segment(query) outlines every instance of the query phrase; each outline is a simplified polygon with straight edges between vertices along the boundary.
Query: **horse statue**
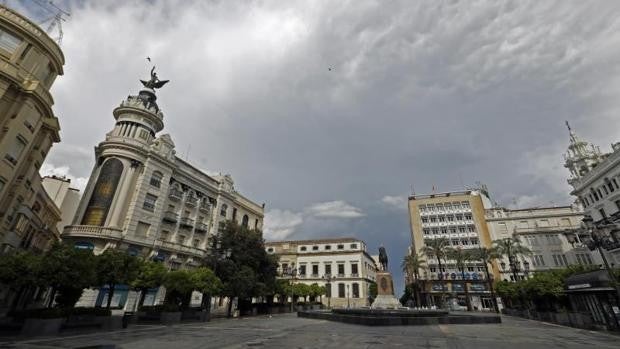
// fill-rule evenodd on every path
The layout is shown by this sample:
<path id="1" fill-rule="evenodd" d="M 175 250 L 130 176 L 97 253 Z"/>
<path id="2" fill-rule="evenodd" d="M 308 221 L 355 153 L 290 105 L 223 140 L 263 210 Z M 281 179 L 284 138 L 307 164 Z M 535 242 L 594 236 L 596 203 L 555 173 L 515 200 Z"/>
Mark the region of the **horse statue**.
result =
<path id="1" fill-rule="evenodd" d="M 385 249 L 382 244 L 379 248 L 379 262 L 381 266 L 381 270 L 386 271 L 388 270 L 388 259 L 386 249 Z"/>

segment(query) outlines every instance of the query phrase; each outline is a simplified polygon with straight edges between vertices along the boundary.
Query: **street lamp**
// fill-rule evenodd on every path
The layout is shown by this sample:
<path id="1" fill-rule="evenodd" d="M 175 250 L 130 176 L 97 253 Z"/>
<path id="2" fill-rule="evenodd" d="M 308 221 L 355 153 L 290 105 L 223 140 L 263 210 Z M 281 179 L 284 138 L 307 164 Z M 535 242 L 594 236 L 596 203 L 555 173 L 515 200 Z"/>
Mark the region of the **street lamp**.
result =
<path id="1" fill-rule="evenodd" d="M 290 284 L 291 296 L 291 312 L 293 312 L 294 304 L 294 294 L 293 289 L 294 279 L 297 273 L 297 268 L 292 268 L 292 266 L 288 266 L 283 272 L 283 275 L 288 276 L 291 280 Z"/>
<path id="2" fill-rule="evenodd" d="M 530 264 L 527 260 L 523 262 L 524 268 L 524 275 L 527 280 L 530 270 Z"/>
<path id="3" fill-rule="evenodd" d="M 331 292 L 332 291 L 331 286 L 331 281 L 335 280 L 336 278 L 336 276 L 332 276 L 331 274 L 326 274 L 322 276 L 322 279 L 324 279 L 326 283 L 326 290 L 328 302 L 328 306 L 327 304 L 328 309 L 330 308 L 330 304 Z"/>
<path id="4" fill-rule="evenodd" d="M 616 224 L 595 224 L 591 216 L 587 215 L 582 219 L 582 228 L 584 232 L 588 234 L 588 238 L 585 242 L 585 245 L 592 251 L 597 250 L 602 258 L 611 283 L 613 284 L 616 290 L 618 300 L 620 303 L 620 286 L 616 281 L 612 270 L 602 249 L 609 250 L 615 249 L 620 247 L 620 242 L 615 240 L 611 232 L 616 228 Z"/>

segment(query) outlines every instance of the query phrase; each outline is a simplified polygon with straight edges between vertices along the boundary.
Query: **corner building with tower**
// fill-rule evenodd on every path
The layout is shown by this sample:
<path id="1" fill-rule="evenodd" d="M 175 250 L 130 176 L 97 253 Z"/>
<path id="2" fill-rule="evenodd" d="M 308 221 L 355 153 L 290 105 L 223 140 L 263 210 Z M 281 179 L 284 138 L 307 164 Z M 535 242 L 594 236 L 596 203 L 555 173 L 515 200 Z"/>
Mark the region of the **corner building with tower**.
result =
<path id="1" fill-rule="evenodd" d="M 200 266 L 203 258 L 208 254 L 208 238 L 217 233 L 228 219 L 253 229 L 262 229 L 264 205 L 259 205 L 243 196 L 234 189 L 234 182 L 230 175 L 210 176 L 175 155 L 175 143 L 169 134 L 157 134 L 164 129 L 164 115 L 157 105 L 155 87 L 152 82 L 159 80 L 152 71 L 152 78 L 136 96 L 129 96 L 114 109 L 115 126 L 106 136 L 105 140 L 95 147 L 95 163 L 72 224 L 64 228 L 62 238 L 80 248 L 91 249 L 97 255 L 108 249 L 126 250 L 130 254 L 162 261 L 171 269 L 189 268 Z M 112 304 L 124 305 L 127 292 L 121 292 Z M 100 304 L 103 300 L 100 292 L 99 299 L 85 302 L 85 304 Z"/>

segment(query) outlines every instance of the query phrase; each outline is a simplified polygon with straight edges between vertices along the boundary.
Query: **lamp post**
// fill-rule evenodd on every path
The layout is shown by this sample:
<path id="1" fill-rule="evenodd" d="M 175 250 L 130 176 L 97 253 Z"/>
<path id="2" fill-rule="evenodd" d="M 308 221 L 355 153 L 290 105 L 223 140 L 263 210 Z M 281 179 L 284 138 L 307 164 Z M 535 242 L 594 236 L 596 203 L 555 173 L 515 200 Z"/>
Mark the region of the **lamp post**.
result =
<path id="1" fill-rule="evenodd" d="M 332 276 L 331 274 L 326 274 L 322 276 L 322 279 L 324 279 L 326 283 L 326 290 L 328 303 L 327 307 L 330 308 L 331 288 L 331 280 L 332 282 L 335 278 L 336 280 L 336 276 Z"/>
<path id="2" fill-rule="evenodd" d="M 290 279 L 291 300 L 291 312 L 293 312 L 294 306 L 294 293 L 293 291 L 294 279 L 297 273 L 297 268 L 293 268 L 292 266 L 288 267 L 287 267 L 283 274 L 289 277 Z"/>
<path id="3" fill-rule="evenodd" d="M 618 302 L 620 303 L 620 286 L 616 281 L 613 271 L 610 267 L 604 252 L 603 249 L 608 250 L 615 249 L 620 247 L 620 242 L 614 240 L 614 239 L 611 235 L 611 231 L 616 228 L 616 224 L 595 224 L 591 216 L 587 215 L 582 219 L 582 228 L 588 235 L 588 239 L 584 242 L 590 251 L 598 250 L 599 253 L 604 263 L 604 266 L 608 274 L 611 283 L 613 284 L 616 291 L 616 297 Z"/>

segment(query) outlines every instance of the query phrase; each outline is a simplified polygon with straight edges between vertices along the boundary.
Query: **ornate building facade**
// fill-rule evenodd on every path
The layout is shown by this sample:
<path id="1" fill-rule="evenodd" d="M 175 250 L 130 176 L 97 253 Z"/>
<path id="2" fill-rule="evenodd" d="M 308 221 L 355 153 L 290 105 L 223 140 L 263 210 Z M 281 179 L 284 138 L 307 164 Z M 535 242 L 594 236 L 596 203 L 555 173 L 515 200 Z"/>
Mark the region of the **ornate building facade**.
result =
<path id="1" fill-rule="evenodd" d="M 53 143 L 60 142 L 59 123 L 52 110 L 54 101 L 49 91 L 57 76 L 63 74 L 64 56 L 57 44 L 40 28 L 34 23 L 13 10 L 0 5 L 0 205 L 0 253 L 13 249 L 25 249 L 44 250 L 60 238 L 56 225 L 61 218 L 60 212 L 42 186 L 39 170 Z"/>
<path id="2" fill-rule="evenodd" d="M 207 254 L 209 237 L 216 233 L 227 219 L 252 228 L 262 229 L 264 205 L 256 204 L 236 191 L 231 175 L 210 176 L 177 156 L 171 136 L 167 134 L 157 134 L 164 129 L 164 115 L 157 104 L 155 89 L 166 83 L 158 80 L 153 70 L 151 81 L 143 81 L 144 87 L 137 95 L 127 97 L 113 112 L 115 126 L 95 149 L 95 164 L 74 218 L 72 225 L 66 226 L 61 238 L 72 242 L 76 247 L 92 249 L 97 255 L 108 249 L 122 249 L 131 254 L 163 261 L 172 269 L 199 266 Z"/>
<path id="3" fill-rule="evenodd" d="M 366 245 L 363 241 L 352 238 L 333 238 L 327 239 L 269 242 L 265 243 L 267 253 L 277 255 L 279 259 L 278 273 L 280 278 L 288 278 L 292 282 L 310 285 L 315 283 L 326 287 L 327 295 L 321 299 L 324 304 L 334 307 L 352 307 L 369 306 L 369 287 L 376 279 L 377 268 L 374 261 L 367 251 Z"/>
<path id="4" fill-rule="evenodd" d="M 600 238 L 602 254 L 605 253 L 609 263 L 620 264 L 620 142 L 612 145 L 612 153 L 602 153 L 599 148 L 579 138 L 567 123 L 569 131 L 569 144 L 565 159 L 565 167 L 571 172 L 568 182 L 573 188 L 572 195 L 576 196 L 584 208 L 584 214 L 593 221 L 596 233 Z"/>
<path id="5" fill-rule="evenodd" d="M 577 205 L 573 206 L 541 207 L 518 209 L 509 209 L 496 207 L 486 210 L 486 217 L 492 240 L 497 240 L 507 238 L 518 238 L 522 245 L 533 251 L 531 255 L 518 256 L 516 270 L 511 270 L 508 258 L 504 256 L 499 262 L 501 279 L 514 281 L 516 273 L 517 279 L 527 278 L 532 273 L 545 270 L 565 268 L 570 265 L 598 265 L 602 263 L 598 254 L 591 253 L 591 251 L 580 243 L 583 238 L 580 225 L 584 212 Z"/>

